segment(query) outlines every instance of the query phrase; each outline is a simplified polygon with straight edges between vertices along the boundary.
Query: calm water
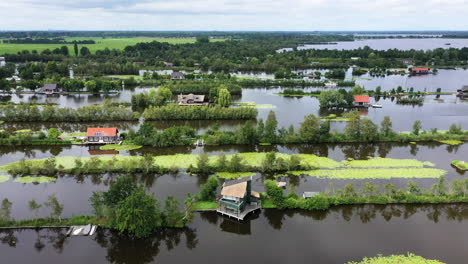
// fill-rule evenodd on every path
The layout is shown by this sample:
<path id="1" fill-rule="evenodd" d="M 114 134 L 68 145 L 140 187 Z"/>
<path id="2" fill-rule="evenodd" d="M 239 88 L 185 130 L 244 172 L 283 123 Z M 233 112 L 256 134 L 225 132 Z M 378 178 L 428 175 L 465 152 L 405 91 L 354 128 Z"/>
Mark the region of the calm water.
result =
<path id="1" fill-rule="evenodd" d="M 468 240 L 468 231 L 466 222 L 468 215 L 468 207 L 463 205 L 425 206 L 369 206 L 338 207 L 324 212 L 310 212 L 262 210 L 241 223 L 224 218 L 213 213 L 197 214 L 195 221 L 186 229 L 176 230 L 164 230 L 147 239 L 136 240 L 105 230 L 99 230 L 94 237 L 65 237 L 66 229 L 24 230 L 0 232 L 0 250 L 3 259 L 13 264 L 20 263 L 122 263 L 136 264 L 151 263 L 208 263 L 262 263 L 312 263 L 344 263 L 352 260 L 357 261 L 365 256 L 414 253 L 430 259 L 437 259 L 451 264 L 466 263 L 468 254 L 464 248 Z"/>
<path id="2" fill-rule="evenodd" d="M 361 48 L 368 46 L 373 49 L 378 50 L 398 49 L 399 50 L 409 50 L 413 49 L 418 50 L 431 50 L 439 48 L 445 48 L 443 49 L 454 48 L 459 48 L 468 47 L 468 39 L 458 39 L 426 38 L 424 39 L 372 39 L 360 40 L 345 42 L 337 42 L 336 44 L 320 45 L 306 45 L 302 47 L 298 47 L 299 50 L 304 49 L 328 49 L 347 50 L 351 50 Z M 449 43 L 452 45 L 445 45 Z"/>
<path id="3" fill-rule="evenodd" d="M 270 151 L 293 154 L 298 153 L 314 154 L 340 161 L 350 158 L 359 159 L 365 159 L 369 156 L 405 159 L 414 159 L 433 162 L 436 167 L 447 171 L 446 178 L 449 183 L 454 179 L 462 179 L 465 175 L 451 167 L 450 162 L 468 156 L 468 144 L 457 146 L 450 146 L 438 144 L 413 145 L 409 144 L 334 144 L 322 145 L 293 145 L 257 147 L 253 146 L 229 146 L 205 147 L 204 152 L 210 155 L 214 155 L 222 153 L 230 154 L 243 152 Z M 64 217 L 79 214 L 91 214 L 91 209 L 88 200 L 93 191 L 106 190 L 111 182 L 121 175 L 113 175 L 96 175 L 71 177 L 65 176 L 52 183 L 32 184 L 25 184 L 15 183 L 12 179 L 0 184 L 0 199 L 7 198 L 13 202 L 12 216 L 18 219 L 31 217 L 27 202 L 32 199 L 43 202 L 52 194 L 56 194 L 58 199 L 64 204 Z M 173 196 L 181 202 L 185 199 L 187 193 L 198 193 L 200 184 L 206 181 L 207 177 L 185 174 L 182 170 L 179 174 L 156 176 L 133 175 L 136 181 L 146 186 L 149 193 L 153 193 L 159 199 L 164 199 L 168 196 Z M 64 148 L 60 147 L 50 148 L 0 148 L 2 150 L 0 158 L 1 165 L 16 161 L 22 158 L 47 158 L 53 153 L 58 156 L 89 156 L 95 152 L 89 152 L 87 147 L 72 146 Z M 404 179 L 378 180 L 333 180 L 303 176 L 282 179 L 296 185 L 295 192 L 300 195 L 305 191 L 326 191 L 331 181 L 337 189 L 347 184 L 353 181 L 358 189 L 366 182 L 372 182 L 381 186 L 391 182 L 398 188 L 405 188 L 408 180 Z M 184 147 L 163 149 L 153 148 L 144 148 L 134 151 L 121 151 L 121 155 L 136 155 L 140 156 L 149 153 L 155 155 L 163 155 L 181 153 L 189 153 L 198 154 L 203 152 L 203 148 L 196 148 Z M 257 174 L 253 182 L 254 190 L 263 191 L 263 182 L 272 176 Z M 414 179 L 421 187 L 430 188 L 438 179 Z M 44 208 L 39 212 L 45 217 L 49 212 Z"/>

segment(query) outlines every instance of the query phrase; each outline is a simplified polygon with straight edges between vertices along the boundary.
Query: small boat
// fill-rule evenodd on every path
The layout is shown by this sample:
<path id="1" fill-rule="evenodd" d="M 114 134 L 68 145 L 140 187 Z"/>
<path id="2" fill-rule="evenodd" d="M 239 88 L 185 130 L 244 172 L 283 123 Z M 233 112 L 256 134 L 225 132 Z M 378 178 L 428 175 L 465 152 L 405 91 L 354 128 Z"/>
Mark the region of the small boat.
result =
<path id="1" fill-rule="evenodd" d="M 382 105 L 377 104 L 373 104 L 372 107 L 375 108 L 382 108 Z"/>
<path id="2" fill-rule="evenodd" d="M 451 45 L 451 43 L 445 43 L 445 45 Z"/>

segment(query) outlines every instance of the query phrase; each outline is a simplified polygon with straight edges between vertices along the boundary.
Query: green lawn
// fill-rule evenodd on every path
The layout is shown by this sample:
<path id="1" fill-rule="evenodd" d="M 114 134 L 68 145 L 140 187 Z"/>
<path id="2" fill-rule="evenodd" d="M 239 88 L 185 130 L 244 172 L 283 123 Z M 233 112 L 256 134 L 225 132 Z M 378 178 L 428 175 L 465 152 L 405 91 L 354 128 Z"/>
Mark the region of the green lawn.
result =
<path id="1" fill-rule="evenodd" d="M 217 208 L 218 204 L 217 202 L 210 202 L 204 201 L 200 201 L 195 203 L 194 204 L 194 210 L 212 210 Z"/>
<path id="2" fill-rule="evenodd" d="M 72 38 L 65 38 L 66 41 L 81 40 L 95 40 L 97 44 L 88 44 L 78 45 L 79 47 L 84 46 L 88 47 L 91 52 L 94 53 L 98 50 L 102 50 L 106 48 L 113 49 L 123 50 L 127 46 L 134 45 L 138 43 L 145 42 L 157 41 L 162 42 L 166 42 L 172 44 L 178 44 L 195 43 L 197 39 L 193 38 L 147 38 L 143 37 L 127 38 L 110 38 L 88 37 L 74 37 Z M 37 50 L 39 53 L 46 49 L 54 49 L 63 46 L 63 44 L 6 44 L 0 43 L 0 54 L 15 54 L 20 51 L 25 50 Z M 68 47 L 71 54 L 73 54 L 73 44 L 67 44 Z M 214 39 L 210 41 L 224 41 L 221 39 Z"/>

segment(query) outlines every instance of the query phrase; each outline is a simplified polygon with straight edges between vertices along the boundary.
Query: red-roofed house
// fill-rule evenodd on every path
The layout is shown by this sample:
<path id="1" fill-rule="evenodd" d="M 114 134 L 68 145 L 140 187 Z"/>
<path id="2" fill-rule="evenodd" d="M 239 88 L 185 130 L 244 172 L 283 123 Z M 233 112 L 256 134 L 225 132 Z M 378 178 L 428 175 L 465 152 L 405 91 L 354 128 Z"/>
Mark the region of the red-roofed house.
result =
<path id="1" fill-rule="evenodd" d="M 357 107 L 368 107 L 368 106 L 370 102 L 370 97 L 367 95 L 355 95 L 354 98 L 354 106 Z"/>
<path id="2" fill-rule="evenodd" d="M 415 67 L 411 69 L 411 73 L 414 74 L 428 74 L 430 69 L 426 67 Z"/>
<path id="3" fill-rule="evenodd" d="M 88 127 L 87 132 L 88 143 L 97 144 L 112 144 L 117 143 L 119 139 L 118 134 L 118 129 L 116 128 L 89 128 Z"/>

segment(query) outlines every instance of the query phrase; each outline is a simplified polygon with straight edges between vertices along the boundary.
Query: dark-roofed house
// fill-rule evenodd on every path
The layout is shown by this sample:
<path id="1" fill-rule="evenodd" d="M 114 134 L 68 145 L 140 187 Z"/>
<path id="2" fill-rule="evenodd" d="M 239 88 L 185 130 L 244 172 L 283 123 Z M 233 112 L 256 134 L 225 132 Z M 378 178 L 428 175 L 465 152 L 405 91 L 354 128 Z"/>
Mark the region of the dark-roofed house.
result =
<path id="1" fill-rule="evenodd" d="M 172 72 L 171 75 L 171 80 L 184 80 L 184 73 L 176 71 L 174 72 Z"/>
<path id="2" fill-rule="evenodd" d="M 88 128 L 87 131 L 87 139 L 89 144 L 113 144 L 118 143 L 119 139 L 118 134 L 118 129 L 116 128 L 101 128 L 97 127 L 99 128 Z"/>
<path id="3" fill-rule="evenodd" d="M 459 97 L 466 98 L 468 97 L 468 85 L 463 86 L 461 89 L 459 89 L 457 90 L 458 94 L 457 94 Z"/>
<path id="4" fill-rule="evenodd" d="M 251 186 L 252 182 L 252 177 L 246 177 L 235 180 L 230 181 L 226 181 L 223 185 L 221 192 L 222 197 L 219 201 L 217 212 L 228 216 L 233 217 L 239 220 L 243 220 L 245 216 L 249 213 L 254 211 L 260 208 L 260 193 L 253 191 Z"/>
<path id="5" fill-rule="evenodd" d="M 431 68 L 423 67 L 415 67 L 411 69 L 411 73 L 414 74 L 428 74 L 430 69 Z"/>
<path id="6" fill-rule="evenodd" d="M 187 95 L 178 95 L 178 104 L 181 105 L 194 105 L 192 106 L 199 105 L 206 105 L 209 103 L 205 101 L 206 97 L 205 95 L 199 95 L 189 94 Z"/>
<path id="7" fill-rule="evenodd" d="M 370 102 L 370 97 L 367 95 L 355 95 L 354 98 L 353 106 L 356 107 L 368 107 Z"/>
<path id="8" fill-rule="evenodd" d="M 58 84 L 54 83 L 46 83 L 48 84 L 44 84 L 44 86 L 40 89 L 41 93 L 48 94 L 59 94 L 61 91 L 58 86 Z"/>

